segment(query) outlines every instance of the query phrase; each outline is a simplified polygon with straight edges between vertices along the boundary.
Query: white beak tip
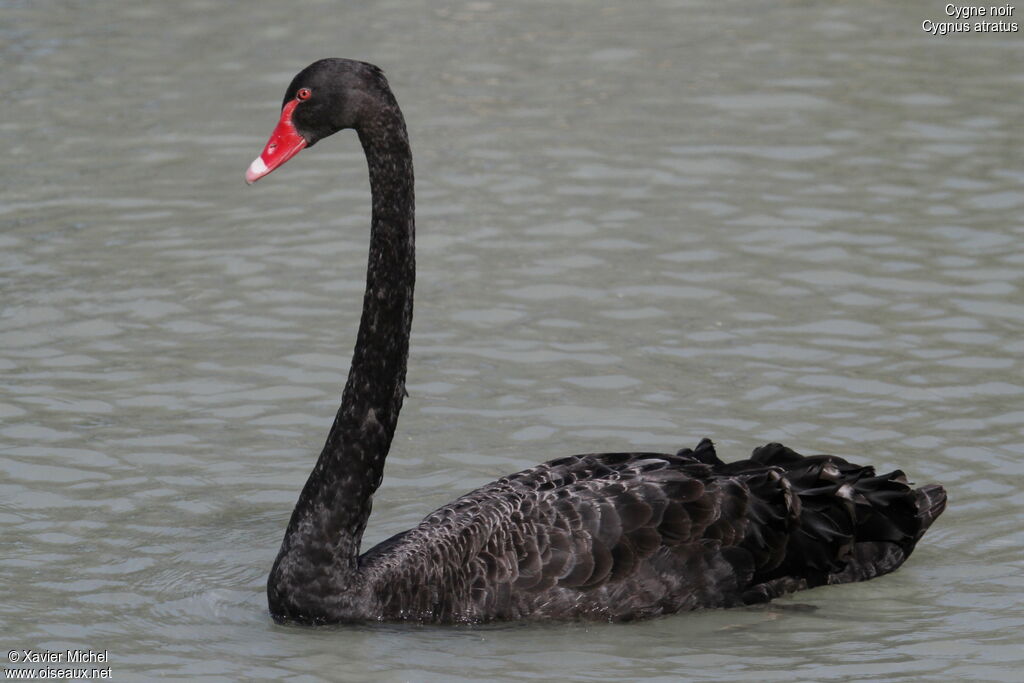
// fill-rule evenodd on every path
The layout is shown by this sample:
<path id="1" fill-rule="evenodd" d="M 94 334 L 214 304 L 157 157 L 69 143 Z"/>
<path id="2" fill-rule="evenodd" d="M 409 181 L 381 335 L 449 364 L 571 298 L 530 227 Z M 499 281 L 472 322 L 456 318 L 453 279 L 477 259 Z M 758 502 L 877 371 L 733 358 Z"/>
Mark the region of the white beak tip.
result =
<path id="1" fill-rule="evenodd" d="M 257 157 L 250 165 L 245 173 L 245 177 L 247 184 L 252 184 L 268 173 L 268 169 L 261 157 Z"/>

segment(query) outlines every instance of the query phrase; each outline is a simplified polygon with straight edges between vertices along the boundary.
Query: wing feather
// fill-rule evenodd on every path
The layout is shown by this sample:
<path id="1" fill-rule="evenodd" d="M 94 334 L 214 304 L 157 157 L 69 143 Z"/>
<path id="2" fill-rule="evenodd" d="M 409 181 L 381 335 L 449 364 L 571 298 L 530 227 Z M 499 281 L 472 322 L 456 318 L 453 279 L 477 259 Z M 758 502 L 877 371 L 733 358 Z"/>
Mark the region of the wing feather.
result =
<path id="1" fill-rule="evenodd" d="M 867 578 L 897 567 L 945 504 L 940 488 L 923 495 L 910 490 L 901 471 L 876 477 L 874 470 L 831 456 L 803 456 L 775 443 L 756 449 L 749 459 L 726 464 L 719 460 L 710 441 L 704 440 L 694 449 L 671 454 L 641 453 L 588 454 L 561 458 L 500 479 L 432 513 L 420 526 L 386 541 L 360 560 L 382 572 L 401 573 L 400 590 L 392 589 L 380 597 L 385 613 L 433 620 L 515 618 L 525 615 L 635 617 L 682 609 L 758 602 L 810 585 Z M 453 603 L 450 595 L 466 596 L 463 602 Z"/>

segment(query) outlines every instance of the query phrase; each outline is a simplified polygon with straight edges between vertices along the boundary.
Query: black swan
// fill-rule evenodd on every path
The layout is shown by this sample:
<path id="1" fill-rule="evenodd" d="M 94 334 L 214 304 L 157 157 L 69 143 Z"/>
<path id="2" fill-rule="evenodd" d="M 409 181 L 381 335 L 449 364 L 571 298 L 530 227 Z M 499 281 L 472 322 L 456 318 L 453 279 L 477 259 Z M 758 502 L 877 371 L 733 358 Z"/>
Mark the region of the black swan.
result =
<path id="1" fill-rule="evenodd" d="M 267 145 L 245 174 L 249 184 L 268 174 L 303 149 L 340 130 L 355 128 L 367 158 L 372 196 L 372 216 L 367 281 L 356 345 L 340 408 L 318 460 L 299 497 L 268 580 L 269 611 L 277 622 L 323 623 L 389 621 L 449 623 L 523 619 L 591 619 L 621 621 L 702 608 L 748 605 L 806 588 L 868 579 L 898 569 L 945 506 L 946 492 L 938 484 L 912 489 L 901 471 L 877 476 L 872 468 L 827 455 L 803 456 L 777 443 L 757 448 L 749 459 L 724 464 L 709 440 L 675 453 L 608 453 L 569 456 L 503 477 L 431 513 L 419 526 L 398 534 L 360 555 L 360 544 L 403 403 L 415 279 L 413 166 L 404 118 L 381 70 L 372 64 L 342 59 L 321 59 L 300 72 L 286 90 L 281 117 Z"/>

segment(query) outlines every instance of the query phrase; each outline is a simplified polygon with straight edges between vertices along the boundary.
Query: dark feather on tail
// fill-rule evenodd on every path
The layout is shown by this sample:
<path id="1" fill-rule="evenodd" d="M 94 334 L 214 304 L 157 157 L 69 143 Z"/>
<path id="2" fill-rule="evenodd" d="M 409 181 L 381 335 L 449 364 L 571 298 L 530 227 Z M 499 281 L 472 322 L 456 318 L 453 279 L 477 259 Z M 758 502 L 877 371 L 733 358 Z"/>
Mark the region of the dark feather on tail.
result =
<path id="1" fill-rule="evenodd" d="M 705 440 L 693 451 L 683 450 L 678 454 L 713 466 L 716 474 L 736 478 L 750 489 L 750 515 L 756 522 L 741 547 L 754 557 L 756 569 L 743 600 L 750 602 L 764 601 L 786 592 L 819 585 L 861 581 L 896 570 L 910 555 L 919 539 L 946 507 L 945 489 L 933 483 L 914 490 L 900 470 L 877 476 L 873 467 L 854 465 L 840 457 L 828 455 L 803 456 L 776 442 L 756 449 L 749 459 L 725 464 L 716 456 L 712 445 Z M 772 510 L 778 511 L 780 494 L 787 498 L 784 507 L 795 524 L 771 521 Z M 764 552 L 778 547 L 776 536 L 789 534 L 778 562 L 765 561 Z"/>

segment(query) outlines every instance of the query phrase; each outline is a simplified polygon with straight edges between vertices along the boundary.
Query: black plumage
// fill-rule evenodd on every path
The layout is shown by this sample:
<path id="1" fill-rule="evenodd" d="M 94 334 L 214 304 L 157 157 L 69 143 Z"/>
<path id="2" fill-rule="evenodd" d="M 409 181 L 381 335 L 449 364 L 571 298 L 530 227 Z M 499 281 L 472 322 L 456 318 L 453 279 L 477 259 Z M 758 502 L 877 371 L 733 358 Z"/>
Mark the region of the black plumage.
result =
<path id="1" fill-rule="evenodd" d="M 675 454 L 611 453 L 564 457 L 497 480 L 433 512 L 419 526 L 399 534 L 360 555 L 359 547 L 403 401 L 415 275 L 413 173 L 405 122 L 387 82 L 377 66 L 331 58 L 314 63 L 296 75 L 286 94 L 279 128 L 291 130 L 298 147 L 282 159 L 273 138 L 247 175 L 251 182 L 277 167 L 294 153 L 343 128 L 355 128 L 366 153 L 372 193 L 372 219 L 367 284 L 356 347 L 341 406 L 318 461 L 299 498 L 267 583 L 270 611 L 275 620 L 317 623 L 400 620 L 446 623 L 518 619 L 578 619 L 629 620 L 694 609 L 752 604 L 812 586 L 866 580 L 898 568 L 945 506 L 945 491 L 936 484 L 913 489 L 899 470 L 885 475 L 830 455 L 804 457 L 777 443 L 758 448 L 749 459 L 724 464 L 709 440 Z"/>
<path id="2" fill-rule="evenodd" d="M 872 468 L 854 466 L 835 456 L 802 457 L 776 443 L 757 450 L 751 459 L 724 465 L 707 439 L 694 451 L 684 450 L 675 455 L 651 453 L 590 454 L 559 459 L 497 480 L 434 512 L 416 527 L 367 552 L 359 561 L 372 587 L 368 598 L 378 601 L 373 615 L 387 620 L 468 621 L 530 618 L 627 620 L 700 608 L 734 606 L 762 602 L 783 593 L 819 585 L 868 579 L 899 567 L 944 505 L 941 487 L 910 488 L 899 471 L 876 477 Z"/>

